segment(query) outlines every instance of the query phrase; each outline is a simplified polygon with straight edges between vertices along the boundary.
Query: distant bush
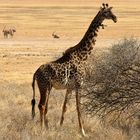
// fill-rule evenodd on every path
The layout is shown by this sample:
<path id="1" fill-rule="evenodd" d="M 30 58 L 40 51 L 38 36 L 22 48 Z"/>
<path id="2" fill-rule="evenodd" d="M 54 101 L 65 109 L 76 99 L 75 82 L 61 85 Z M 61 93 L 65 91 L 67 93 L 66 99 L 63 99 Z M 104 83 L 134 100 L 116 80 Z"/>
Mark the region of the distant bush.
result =
<path id="1" fill-rule="evenodd" d="M 134 114 L 139 112 L 138 107 L 140 104 L 140 45 L 137 39 L 132 38 L 130 39 L 124 39 L 119 42 L 116 44 L 112 45 L 112 47 L 108 51 L 96 56 L 90 60 L 90 68 L 88 68 L 87 73 L 87 78 L 85 83 L 84 92 L 84 99 L 85 97 L 84 107 L 86 112 L 91 115 L 95 115 L 96 114 L 103 117 L 112 114 L 112 113 L 116 115 L 116 120 L 123 112 L 127 112 L 125 117 L 128 117 Z"/>

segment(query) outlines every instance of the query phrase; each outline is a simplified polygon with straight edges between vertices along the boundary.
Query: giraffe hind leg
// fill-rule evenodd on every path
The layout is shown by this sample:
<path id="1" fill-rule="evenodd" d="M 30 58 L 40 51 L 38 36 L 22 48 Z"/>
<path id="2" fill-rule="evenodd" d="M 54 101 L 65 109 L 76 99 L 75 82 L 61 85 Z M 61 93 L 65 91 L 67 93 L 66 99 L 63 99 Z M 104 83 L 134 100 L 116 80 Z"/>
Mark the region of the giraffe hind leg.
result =
<path id="1" fill-rule="evenodd" d="M 48 106 L 49 97 L 51 89 L 52 88 L 48 89 L 46 99 L 45 110 L 44 117 L 44 121 L 46 128 L 47 130 L 48 128 L 48 116 L 47 118 Z"/>
<path id="2" fill-rule="evenodd" d="M 46 104 L 46 100 L 48 97 L 47 88 L 47 84 L 45 83 L 41 83 L 37 81 L 40 93 L 40 101 L 38 106 L 40 113 L 41 128 L 44 128 L 45 120 L 45 112 Z"/>

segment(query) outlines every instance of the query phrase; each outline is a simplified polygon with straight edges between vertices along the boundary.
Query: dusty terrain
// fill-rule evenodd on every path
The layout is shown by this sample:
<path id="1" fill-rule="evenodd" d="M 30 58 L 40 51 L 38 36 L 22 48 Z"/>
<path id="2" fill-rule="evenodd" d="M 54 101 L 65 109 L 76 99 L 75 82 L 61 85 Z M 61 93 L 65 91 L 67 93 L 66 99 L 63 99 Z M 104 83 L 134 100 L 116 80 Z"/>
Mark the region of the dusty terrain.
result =
<path id="1" fill-rule="evenodd" d="M 15 27 L 17 31 L 13 38 L 4 39 L 2 32 L 1 32 L 0 37 L 0 80 L 1 85 L 0 88 L 0 107 L 0 139 L 12 140 L 13 139 L 28 139 L 26 140 L 35 139 L 45 139 L 47 138 L 51 140 L 58 139 L 62 140 L 69 139 L 81 139 L 81 137 L 78 133 L 77 126 L 77 117 L 74 105 L 72 104 L 67 114 L 67 118 L 66 122 L 62 128 L 59 127 L 59 122 L 61 111 L 62 101 L 64 97 L 64 91 L 58 91 L 58 95 L 54 89 L 50 102 L 50 129 L 47 134 L 45 131 L 40 135 L 39 117 L 39 113 L 36 106 L 37 115 L 35 121 L 32 121 L 30 115 L 31 108 L 30 103 L 32 96 L 31 82 L 34 71 L 42 64 L 54 60 L 62 55 L 64 50 L 78 43 L 83 36 L 91 21 L 98 11 L 102 1 L 95 1 L 87 0 L 87 3 L 83 0 L 79 2 L 71 0 L 72 1 L 62 0 L 59 2 L 56 0 L 52 1 L 39 0 L 34 3 L 34 1 L 20 1 L 16 0 L 12 1 L 8 0 L 2 0 L 0 3 L 0 31 L 4 28 Z M 110 0 L 114 13 L 118 16 L 118 21 L 115 25 L 111 20 L 104 23 L 108 26 L 104 30 L 100 30 L 96 45 L 96 49 L 104 50 L 111 46 L 111 44 L 124 37 L 128 37 L 132 36 L 140 38 L 140 1 L 138 0 L 131 1 L 131 0 L 121 2 Z M 125 140 L 129 139 L 122 131 L 108 126 L 101 126 L 96 118 L 92 119 L 89 119 L 85 125 L 89 135 L 87 139 L 108 140 Z M 54 39 L 51 34 L 54 32 L 59 35 L 61 39 Z M 40 94 L 36 94 L 38 100 Z M 74 103 L 74 100 L 70 101 Z"/>

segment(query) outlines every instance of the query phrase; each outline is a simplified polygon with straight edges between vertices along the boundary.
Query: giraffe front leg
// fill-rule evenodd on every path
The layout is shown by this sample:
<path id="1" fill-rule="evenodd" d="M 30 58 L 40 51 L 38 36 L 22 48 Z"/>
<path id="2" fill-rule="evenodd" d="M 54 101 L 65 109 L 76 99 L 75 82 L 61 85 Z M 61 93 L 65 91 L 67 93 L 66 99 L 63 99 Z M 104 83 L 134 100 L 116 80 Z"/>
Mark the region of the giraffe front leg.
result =
<path id="1" fill-rule="evenodd" d="M 66 103 L 67 105 L 68 100 L 70 100 L 70 99 L 69 95 L 73 92 L 72 91 L 67 89 L 64 102 L 62 110 L 62 113 L 60 123 L 61 127 L 63 125 L 64 117 L 65 111 L 66 113 L 67 108 Z"/>
<path id="2" fill-rule="evenodd" d="M 85 133 L 83 126 L 83 122 L 81 116 L 81 112 L 80 108 L 81 110 L 80 105 L 80 100 L 79 91 L 77 88 L 76 93 L 76 106 L 77 110 L 78 120 L 79 124 L 80 132 L 83 136 L 86 136 Z"/>

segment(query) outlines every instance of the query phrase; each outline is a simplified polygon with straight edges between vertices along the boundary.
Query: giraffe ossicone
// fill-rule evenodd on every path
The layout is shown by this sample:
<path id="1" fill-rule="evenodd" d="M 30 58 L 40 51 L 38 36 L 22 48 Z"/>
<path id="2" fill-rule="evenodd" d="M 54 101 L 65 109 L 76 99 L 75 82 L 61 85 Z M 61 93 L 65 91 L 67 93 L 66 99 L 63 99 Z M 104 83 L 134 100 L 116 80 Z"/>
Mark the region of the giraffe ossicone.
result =
<path id="1" fill-rule="evenodd" d="M 80 91 L 85 75 L 85 64 L 90 55 L 96 40 L 97 34 L 98 30 L 99 32 L 99 27 L 104 27 L 103 22 L 106 19 L 110 19 L 114 21 L 115 22 L 117 22 L 117 17 L 113 14 L 112 9 L 108 4 L 103 4 L 103 8 L 102 6 L 99 11 L 91 23 L 87 31 L 81 41 L 76 45 L 75 46 L 68 49 L 64 52 L 63 56 L 56 60 L 46 64 L 40 66 L 36 71 L 33 76 L 33 81 L 32 85 L 33 89 L 32 110 L 32 116 L 34 119 L 35 113 L 35 81 L 36 79 L 39 88 L 40 94 L 40 101 L 38 106 L 40 111 L 40 115 L 41 127 L 45 124 L 47 128 L 47 125 L 48 121 L 47 116 L 48 108 L 48 104 L 50 92 L 52 88 L 53 87 L 57 89 L 66 89 L 66 94 L 62 110 L 62 114 L 60 123 L 62 126 L 64 119 L 64 115 L 66 111 L 66 105 L 68 101 L 69 97 L 69 95 L 73 92 L 71 91 L 75 91 L 76 99 L 76 106 L 80 131 L 84 137 L 85 133 L 83 125 L 83 121 L 81 117 L 80 102 Z"/>

